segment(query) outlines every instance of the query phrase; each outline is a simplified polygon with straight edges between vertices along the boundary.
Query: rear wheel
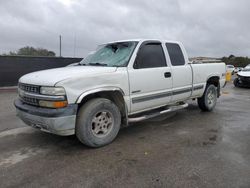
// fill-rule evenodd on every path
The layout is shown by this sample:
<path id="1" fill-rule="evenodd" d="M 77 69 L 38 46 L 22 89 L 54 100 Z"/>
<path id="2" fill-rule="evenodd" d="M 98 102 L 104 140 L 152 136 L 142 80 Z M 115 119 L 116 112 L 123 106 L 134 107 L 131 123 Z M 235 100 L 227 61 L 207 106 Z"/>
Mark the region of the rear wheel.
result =
<path id="1" fill-rule="evenodd" d="M 210 84 L 209 86 L 208 84 L 203 95 L 201 98 L 198 98 L 198 105 L 201 110 L 206 111 L 212 111 L 216 105 L 217 99 L 217 89 L 214 85 Z"/>
<path id="2" fill-rule="evenodd" d="M 114 140 L 118 133 L 120 128 L 121 120 L 121 115 L 119 110 L 117 106 L 111 101 L 107 99 L 103 98 L 97 98 L 89 101 L 80 109 L 77 116 L 76 133 L 77 138 L 84 144 L 91 147 L 100 147 L 106 145 L 110 143 Z"/>

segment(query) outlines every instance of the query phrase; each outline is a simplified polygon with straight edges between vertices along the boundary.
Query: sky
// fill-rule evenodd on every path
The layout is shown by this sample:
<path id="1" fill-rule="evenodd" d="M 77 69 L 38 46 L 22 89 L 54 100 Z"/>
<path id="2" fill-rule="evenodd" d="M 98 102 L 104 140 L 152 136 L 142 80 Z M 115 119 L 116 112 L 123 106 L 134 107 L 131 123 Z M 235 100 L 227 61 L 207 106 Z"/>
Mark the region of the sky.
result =
<path id="1" fill-rule="evenodd" d="M 62 56 L 67 57 L 84 57 L 99 44 L 122 39 L 145 38 L 149 38 L 171 40 L 176 40 L 183 43 L 190 57 L 201 56 L 217 57 L 228 56 L 232 54 L 239 56 L 250 56 L 250 0 L 132 0 L 27 0 L 23 1 L 19 0 L 0 0 L 0 54 L 15 51 L 24 46 L 30 46 L 44 48 L 54 51 L 59 56 L 59 35 L 62 35 Z"/>

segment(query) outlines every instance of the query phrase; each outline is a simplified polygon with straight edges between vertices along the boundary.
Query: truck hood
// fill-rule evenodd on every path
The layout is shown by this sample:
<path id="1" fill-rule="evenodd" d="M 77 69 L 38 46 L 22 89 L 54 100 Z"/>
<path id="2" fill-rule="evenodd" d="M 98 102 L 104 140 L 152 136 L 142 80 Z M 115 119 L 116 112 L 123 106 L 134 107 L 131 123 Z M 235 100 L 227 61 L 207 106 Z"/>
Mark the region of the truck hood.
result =
<path id="1" fill-rule="evenodd" d="M 107 67 L 87 66 L 73 66 L 71 67 L 67 67 L 51 69 L 30 73 L 23 76 L 19 79 L 19 82 L 28 84 L 44 86 L 53 86 L 57 83 L 63 80 L 69 79 L 73 77 L 88 77 L 92 75 L 96 75 L 108 73 L 115 72 L 117 68 L 115 67 Z"/>
<path id="2" fill-rule="evenodd" d="M 244 77 L 250 77 L 250 71 L 242 71 L 238 72 L 238 75 Z"/>

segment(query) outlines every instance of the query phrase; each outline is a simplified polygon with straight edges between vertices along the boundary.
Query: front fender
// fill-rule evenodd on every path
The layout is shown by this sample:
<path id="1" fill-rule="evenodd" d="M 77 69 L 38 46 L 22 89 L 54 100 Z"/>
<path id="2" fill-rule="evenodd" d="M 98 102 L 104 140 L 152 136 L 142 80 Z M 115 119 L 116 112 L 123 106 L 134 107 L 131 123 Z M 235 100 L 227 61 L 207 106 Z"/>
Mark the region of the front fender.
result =
<path id="1" fill-rule="evenodd" d="M 84 98 L 85 97 L 91 94 L 92 94 L 104 91 L 117 91 L 121 92 L 123 96 L 125 95 L 122 89 L 118 87 L 108 86 L 104 87 L 102 87 L 89 90 L 88 90 L 84 92 L 77 98 L 76 103 L 81 103 L 81 102 Z"/>

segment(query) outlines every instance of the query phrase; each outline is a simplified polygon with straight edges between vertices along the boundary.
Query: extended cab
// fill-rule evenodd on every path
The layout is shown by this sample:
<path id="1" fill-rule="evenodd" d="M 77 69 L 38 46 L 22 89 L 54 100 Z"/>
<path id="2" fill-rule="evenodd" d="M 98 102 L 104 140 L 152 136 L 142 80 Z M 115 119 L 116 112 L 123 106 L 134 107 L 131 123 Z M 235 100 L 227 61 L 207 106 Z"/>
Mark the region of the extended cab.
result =
<path id="1" fill-rule="evenodd" d="M 96 51 L 85 58 L 79 63 L 72 66 L 35 72 L 22 76 L 19 81 L 19 98 L 14 101 L 18 115 L 26 124 L 40 129 L 44 131 L 60 135 L 70 135 L 75 134 L 82 143 L 92 147 L 99 147 L 107 144 L 113 141 L 117 135 L 121 126 L 125 126 L 132 122 L 140 121 L 161 114 L 170 112 L 187 107 L 187 99 L 197 99 L 199 108 L 204 111 L 211 111 L 215 107 L 217 99 L 220 95 L 220 89 L 225 83 L 225 77 L 226 67 L 224 63 L 198 64 L 189 64 L 188 57 L 182 44 L 178 42 L 159 40 L 128 40 L 107 43 L 99 46 Z"/>

